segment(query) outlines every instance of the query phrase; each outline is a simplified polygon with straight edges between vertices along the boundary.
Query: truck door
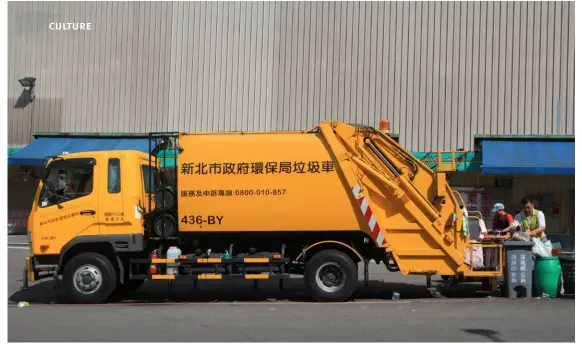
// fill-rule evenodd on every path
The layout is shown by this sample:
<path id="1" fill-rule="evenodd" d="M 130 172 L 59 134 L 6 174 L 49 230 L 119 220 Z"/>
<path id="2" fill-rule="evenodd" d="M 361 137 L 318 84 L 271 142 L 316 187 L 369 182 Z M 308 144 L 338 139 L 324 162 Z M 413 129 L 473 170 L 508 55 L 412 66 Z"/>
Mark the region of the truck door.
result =
<path id="1" fill-rule="evenodd" d="M 125 206 L 124 197 L 128 186 L 123 174 L 124 171 L 126 175 L 124 163 L 120 156 L 107 154 L 104 158 L 103 164 L 105 173 L 101 177 L 102 186 L 99 190 L 101 194 L 100 203 L 99 217 L 101 224 L 101 235 L 116 234 L 126 234 L 128 226 L 132 225 L 130 218 L 134 213 L 129 214 Z"/>
<path id="2" fill-rule="evenodd" d="M 33 245 L 32 250 L 34 254 L 59 254 L 62 247 L 77 236 L 94 235 L 99 235 L 100 227 L 97 211 L 99 204 L 99 171 L 97 158 L 75 158 L 64 160 L 57 160 L 51 163 L 47 168 L 39 197 L 33 207 Z"/>
<path id="3" fill-rule="evenodd" d="M 143 203 L 141 191 L 142 185 L 139 166 L 135 164 L 135 158 L 131 153 L 115 151 L 105 154 L 103 160 L 103 174 L 101 175 L 100 202 L 99 220 L 101 224 L 100 229 L 101 236 L 113 235 L 143 234 L 143 229 L 142 216 L 139 212 L 138 206 Z"/>

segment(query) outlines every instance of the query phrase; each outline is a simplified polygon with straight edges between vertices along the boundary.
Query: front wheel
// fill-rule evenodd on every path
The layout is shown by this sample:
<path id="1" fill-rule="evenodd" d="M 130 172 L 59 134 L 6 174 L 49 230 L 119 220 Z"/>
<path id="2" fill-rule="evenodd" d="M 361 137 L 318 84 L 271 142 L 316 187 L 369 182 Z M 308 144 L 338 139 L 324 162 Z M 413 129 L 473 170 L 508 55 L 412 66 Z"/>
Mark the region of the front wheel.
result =
<path id="1" fill-rule="evenodd" d="M 97 253 L 82 253 L 72 258 L 66 265 L 63 275 L 64 288 L 69 299 L 76 303 L 101 303 L 107 300 L 117 286 L 117 277 L 113 266 L 109 259 L 102 255 Z"/>
<path id="2" fill-rule="evenodd" d="M 357 288 L 358 279 L 357 266 L 351 258 L 342 252 L 334 250 L 325 250 L 318 253 L 308 260 L 304 276 L 304 278 L 311 296 L 316 300 L 322 302 L 342 302 L 347 300 Z"/>

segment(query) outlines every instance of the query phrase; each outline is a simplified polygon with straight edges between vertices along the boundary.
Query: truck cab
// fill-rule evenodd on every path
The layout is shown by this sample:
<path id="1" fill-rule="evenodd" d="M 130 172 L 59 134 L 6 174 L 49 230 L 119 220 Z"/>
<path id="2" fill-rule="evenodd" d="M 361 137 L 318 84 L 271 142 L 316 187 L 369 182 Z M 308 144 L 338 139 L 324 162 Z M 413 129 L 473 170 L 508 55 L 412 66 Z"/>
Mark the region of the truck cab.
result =
<path id="1" fill-rule="evenodd" d="M 93 252 L 97 246 L 101 254 L 115 263 L 115 257 L 143 251 L 144 211 L 153 196 L 153 192 L 158 184 L 157 169 L 152 166 L 150 156 L 142 152 L 121 150 L 65 154 L 51 159 L 46 166 L 45 171 L 36 193 L 28 221 L 28 234 L 32 257 L 27 258 L 27 271 L 25 275 L 27 282 L 47 276 L 57 276 L 63 273 L 65 278 L 79 278 L 87 282 L 74 284 L 81 294 L 89 292 L 93 284 L 104 283 L 97 275 L 103 273 L 92 270 L 90 261 L 75 268 L 71 276 L 67 276 L 66 266 L 69 261 L 90 246 Z"/>

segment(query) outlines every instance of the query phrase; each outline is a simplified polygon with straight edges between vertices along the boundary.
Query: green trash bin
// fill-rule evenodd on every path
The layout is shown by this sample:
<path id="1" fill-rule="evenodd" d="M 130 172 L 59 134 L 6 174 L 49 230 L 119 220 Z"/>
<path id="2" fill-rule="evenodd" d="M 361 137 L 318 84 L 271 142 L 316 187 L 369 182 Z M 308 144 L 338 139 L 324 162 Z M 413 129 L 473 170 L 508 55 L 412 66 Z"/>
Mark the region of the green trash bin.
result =
<path id="1" fill-rule="evenodd" d="M 552 256 L 550 257 L 537 257 L 534 266 L 534 278 L 533 282 L 534 296 L 542 296 L 545 294 L 552 298 L 556 298 L 559 294 L 561 278 L 561 268 L 560 261 L 558 256 Z"/>

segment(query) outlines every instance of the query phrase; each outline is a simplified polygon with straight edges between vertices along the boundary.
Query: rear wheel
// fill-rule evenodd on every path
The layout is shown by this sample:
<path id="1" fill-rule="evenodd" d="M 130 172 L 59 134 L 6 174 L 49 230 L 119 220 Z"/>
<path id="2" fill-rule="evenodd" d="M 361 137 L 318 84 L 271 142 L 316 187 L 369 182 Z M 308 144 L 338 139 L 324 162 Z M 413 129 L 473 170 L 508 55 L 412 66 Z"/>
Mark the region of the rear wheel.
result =
<path id="1" fill-rule="evenodd" d="M 305 272 L 304 278 L 311 296 L 317 301 L 326 302 L 341 302 L 345 301 L 350 297 L 356 289 L 358 280 L 357 266 L 351 258 L 342 252 L 334 250 L 325 250 L 318 253 L 308 260 Z"/>
<path id="2" fill-rule="evenodd" d="M 98 253 L 82 253 L 72 258 L 66 265 L 63 274 L 64 291 L 65 290 L 69 299 L 76 303 L 101 303 L 108 299 L 114 290 L 117 284 L 117 277 L 113 266 L 109 259 Z"/>

